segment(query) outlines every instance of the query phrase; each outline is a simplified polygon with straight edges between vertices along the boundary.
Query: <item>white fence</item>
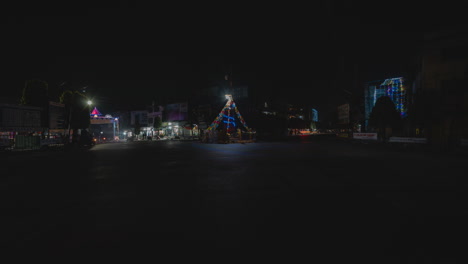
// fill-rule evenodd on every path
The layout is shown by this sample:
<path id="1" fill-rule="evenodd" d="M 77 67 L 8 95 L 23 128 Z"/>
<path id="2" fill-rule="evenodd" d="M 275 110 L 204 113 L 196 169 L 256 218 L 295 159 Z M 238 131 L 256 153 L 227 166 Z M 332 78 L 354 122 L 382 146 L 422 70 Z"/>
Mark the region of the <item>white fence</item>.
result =
<path id="1" fill-rule="evenodd" d="M 373 140 L 377 140 L 377 133 L 353 133 L 353 138 L 356 139 L 360 139 Z"/>
<path id="2" fill-rule="evenodd" d="M 409 143 L 427 143 L 427 139 L 426 138 L 422 138 L 406 137 L 390 137 L 389 140 L 389 142 Z"/>

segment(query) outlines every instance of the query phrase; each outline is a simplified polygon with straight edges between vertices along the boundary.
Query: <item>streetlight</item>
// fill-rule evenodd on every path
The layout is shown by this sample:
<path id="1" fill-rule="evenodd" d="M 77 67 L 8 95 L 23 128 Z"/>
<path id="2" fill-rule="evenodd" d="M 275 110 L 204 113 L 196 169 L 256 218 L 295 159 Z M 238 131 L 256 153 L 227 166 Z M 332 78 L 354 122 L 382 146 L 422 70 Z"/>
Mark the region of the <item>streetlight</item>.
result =
<path id="1" fill-rule="evenodd" d="M 93 102 L 89 99 L 87 101 L 88 108 L 88 112 L 90 120 L 89 126 L 88 128 L 88 132 L 93 135 L 94 135 L 93 129 L 91 127 L 91 111 L 93 110 L 91 110 Z"/>
<path id="2" fill-rule="evenodd" d="M 69 104 L 68 115 L 68 142 L 72 141 L 73 143 L 77 136 L 76 133 L 71 134 L 72 128 L 74 133 L 75 131 L 76 127 L 72 127 L 72 121 L 75 121 L 75 118 L 73 117 L 73 113 L 75 110 L 76 106 L 75 106 L 76 95 L 79 95 L 87 99 L 87 102 L 88 106 L 92 106 L 92 101 L 85 95 L 76 90 L 67 90 L 63 92 L 62 96 L 64 96 L 68 93 L 70 100 L 67 104 Z M 61 86 L 65 83 L 63 83 L 59 86 Z M 84 89 L 86 88 L 85 86 Z"/>

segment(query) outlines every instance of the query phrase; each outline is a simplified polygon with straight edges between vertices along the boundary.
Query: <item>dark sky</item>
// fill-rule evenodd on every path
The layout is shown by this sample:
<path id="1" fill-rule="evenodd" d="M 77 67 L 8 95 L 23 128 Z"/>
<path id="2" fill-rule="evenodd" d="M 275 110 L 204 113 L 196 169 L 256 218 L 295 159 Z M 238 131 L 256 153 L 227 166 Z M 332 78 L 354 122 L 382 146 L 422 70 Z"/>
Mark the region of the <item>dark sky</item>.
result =
<path id="1" fill-rule="evenodd" d="M 433 16 L 431 12 L 457 9 L 416 3 L 411 6 L 402 1 L 384 3 L 362 2 L 354 4 L 349 1 L 318 1 L 312 5 L 294 6 L 274 5 L 248 5 L 242 6 L 232 3 L 221 6 L 204 6 L 187 4 L 175 6 L 149 5 L 139 1 L 112 1 L 96 3 L 84 1 L 79 4 L 50 4 L 38 3 L 25 7 L 20 4 L 6 8 L 1 25 L 4 46 L 2 64 L 5 95 L 13 95 L 21 89 L 26 79 L 35 78 L 45 79 L 51 86 L 66 82 L 70 84 L 87 86 L 94 90 L 103 102 L 142 101 L 161 94 L 176 95 L 206 86 L 212 80 L 221 79 L 228 66 L 233 65 L 234 76 L 260 91 L 288 91 L 287 95 L 320 104 L 329 103 L 339 91 L 330 90 L 328 83 L 341 63 L 347 66 L 359 63 L 360 69 L 370 77 L 384 71 L 398 72 L 402 63 L 417 47 L 421 32 L 443 23 L 452 22 Z M 281 96 L 280 92 L 273 93 Z"/>

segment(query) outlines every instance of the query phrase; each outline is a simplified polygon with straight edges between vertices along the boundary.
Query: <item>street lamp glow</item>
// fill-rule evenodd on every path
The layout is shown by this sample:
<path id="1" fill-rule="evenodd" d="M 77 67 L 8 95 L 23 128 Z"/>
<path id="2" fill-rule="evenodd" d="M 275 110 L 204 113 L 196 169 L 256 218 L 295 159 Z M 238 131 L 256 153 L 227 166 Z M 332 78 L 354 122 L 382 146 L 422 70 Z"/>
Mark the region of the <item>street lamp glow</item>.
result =
<path id="1" fill-rule="evenodd" d="M 88 105 L 92 105 L 92 101 L 90 100 L 88 100 L 87 103 Z"/>

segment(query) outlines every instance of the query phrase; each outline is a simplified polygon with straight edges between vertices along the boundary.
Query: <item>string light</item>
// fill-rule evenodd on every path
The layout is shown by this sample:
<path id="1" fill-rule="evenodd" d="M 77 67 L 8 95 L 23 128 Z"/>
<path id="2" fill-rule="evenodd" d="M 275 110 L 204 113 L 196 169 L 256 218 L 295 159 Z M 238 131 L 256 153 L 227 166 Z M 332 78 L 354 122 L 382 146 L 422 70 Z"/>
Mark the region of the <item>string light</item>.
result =
<path id="1" fill-rule="evenodd" d="M 225 105 L 221 111 L 215 119 L 210 125 L 207 129 L 208 131 L 213 130 L 215 130 L 221 122 L 226 123 L 227 125 L 227 130 L 229 130 L 230 126 L 230 124 L 233 124 L 236 128 L 235 120 L 234 122 L 234 117 L 231 116 L 231 110 L 234 109 L 236 115 L 239 120 L 244 127 L 249 131 L 250 131 L 250 129 L 241 115 L 234 101 L 233 100 L 232 95 L 228 94 L 224 97 L 228 100 Z M 227 121 L 223 121 L 223 117 L 227 119 Z"/>

